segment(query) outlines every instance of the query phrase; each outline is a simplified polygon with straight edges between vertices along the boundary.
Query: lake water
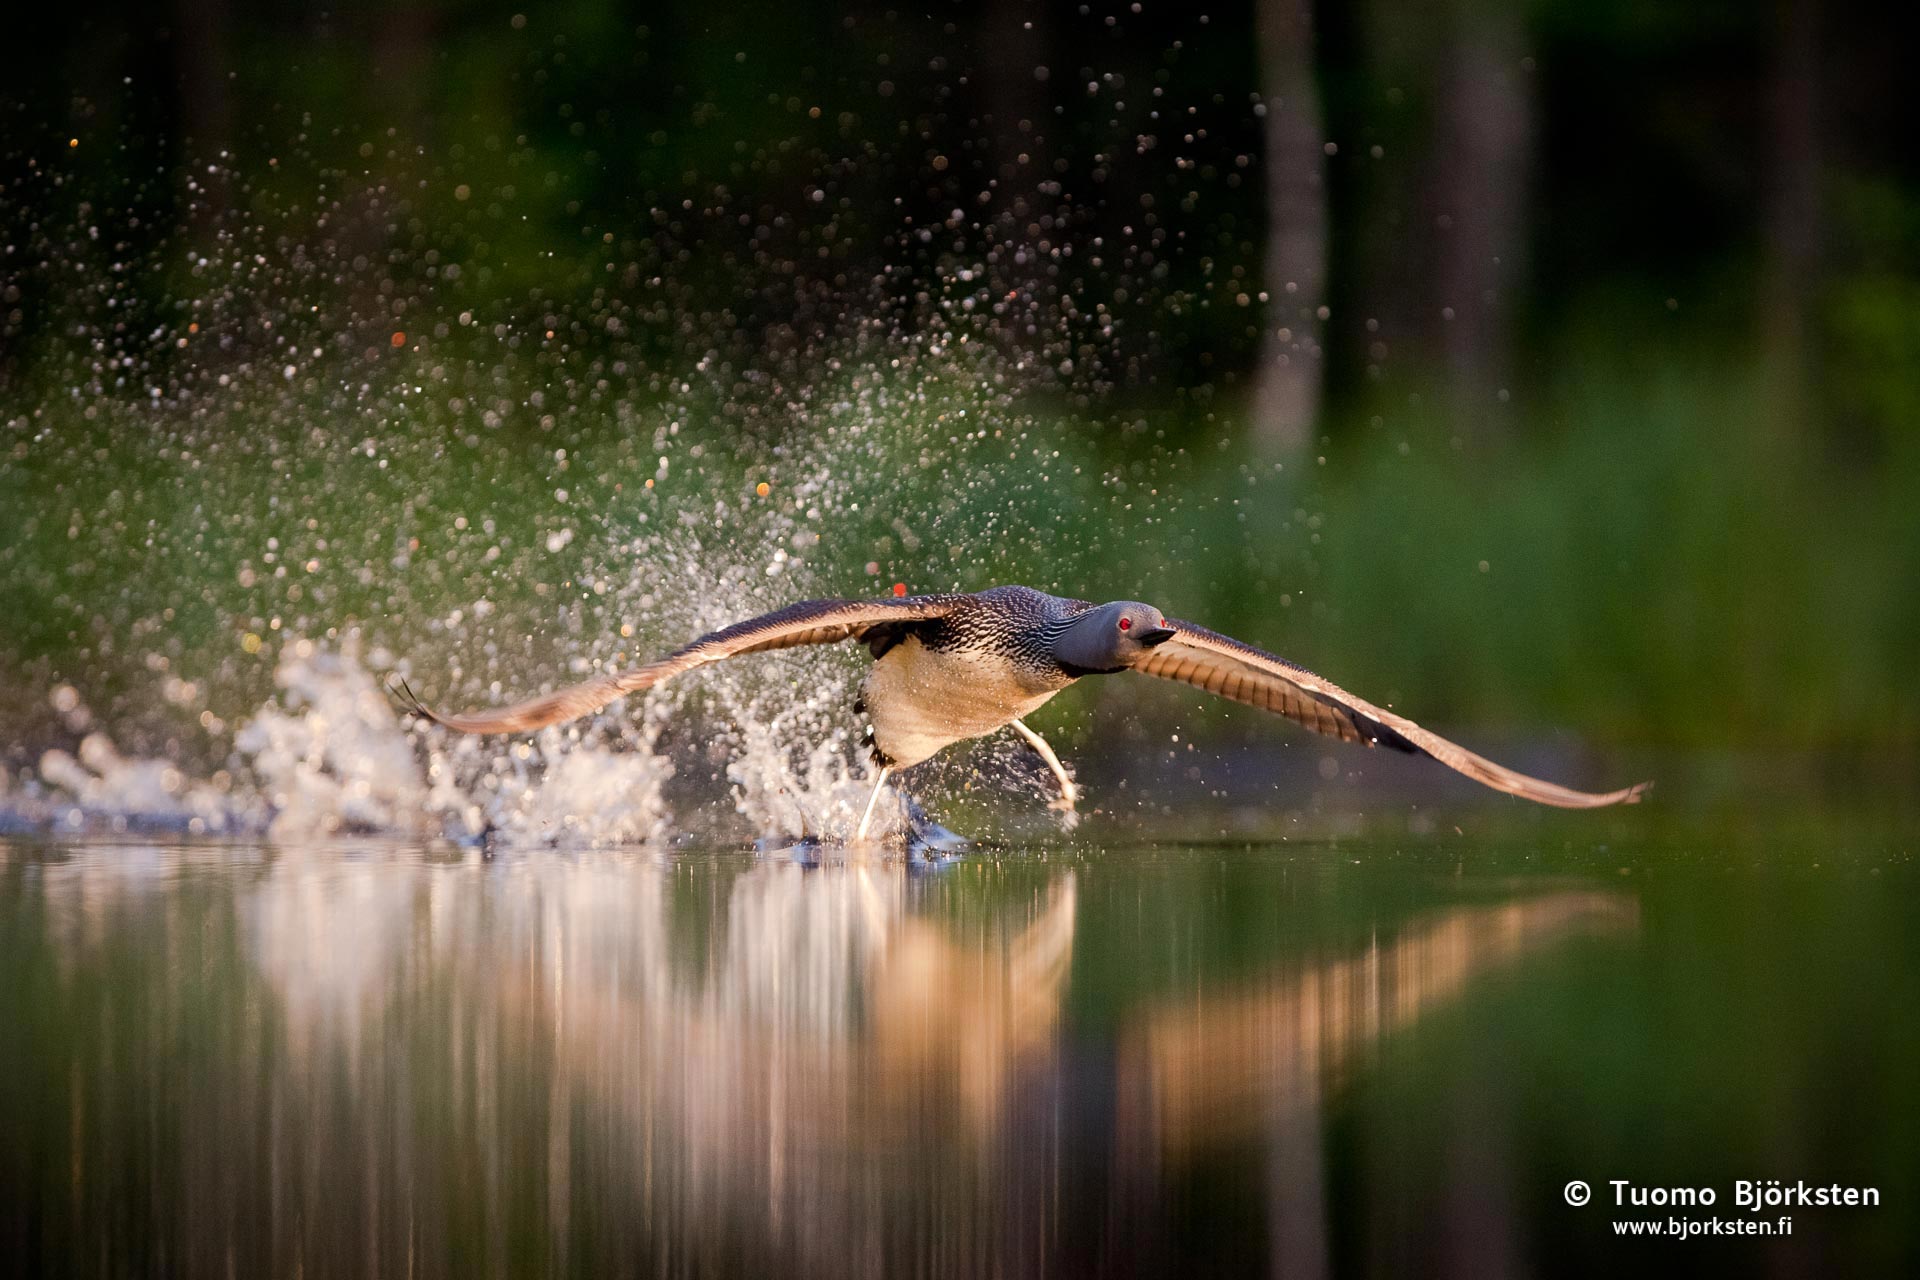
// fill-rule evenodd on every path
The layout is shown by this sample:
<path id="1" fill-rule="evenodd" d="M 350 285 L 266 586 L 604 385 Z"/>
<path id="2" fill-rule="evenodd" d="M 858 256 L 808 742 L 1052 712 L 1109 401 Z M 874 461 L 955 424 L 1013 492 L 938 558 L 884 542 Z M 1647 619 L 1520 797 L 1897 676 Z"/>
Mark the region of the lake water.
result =
<path id="1" fill-rule="evenodd" d="M 0 841 L 0 1248 L 15 1275 L 420 1275 L 1528 1275 L 1674 1266 L 1695 1274 L 1913 1274 L 1920 1266 L 1920 909 L 1910 845 L 1814 827 L 1805 839 L 1655 835 L 1572 845 L 1558 817 L 1499 840 L 1454 834 L 1293 844 L 1075 844 L 991 850 L 933 869 L 716 850 L 481 853 L 439 846 Z M 1791 1235 L 1621 1241 L 1614 1221 L 1791 1218 Z M 1736 1207 L 1737 1180 L 1875 1188 L 1877 1207 Z M 1612 1183 L 1714 1189 L 1715 1208 L 1614 1209 Z M 1595 1188 L 1592 1204 L 1570 1207 L 1563 1189 L 1576 1178 Z"/>

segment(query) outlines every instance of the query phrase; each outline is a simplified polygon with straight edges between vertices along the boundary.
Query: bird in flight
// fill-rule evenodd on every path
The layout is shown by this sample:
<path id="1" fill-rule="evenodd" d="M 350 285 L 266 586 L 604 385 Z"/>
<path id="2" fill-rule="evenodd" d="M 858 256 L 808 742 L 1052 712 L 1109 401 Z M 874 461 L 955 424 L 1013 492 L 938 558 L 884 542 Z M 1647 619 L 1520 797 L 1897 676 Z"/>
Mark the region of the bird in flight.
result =
<path id="1" fill-rule="evenodd" d="M 1427 756 L 1495 790 L 1558 808 L 1590 808 L 1637 801 L 1650 783 L 1593 794 L 1525 775 L 1494 763 L 1275 655 L 1131 600 L 1094 605 L 1017 585 L 977 592 L 802 602 L 714 631 L 653 662 L 507 706 L 461 714 L 436 713 L 400 685 L 411 712 L 455 731 L 479 734 L 523 733 L 564 722 L 708 664 L 749 654 L 853 640 L 865 643 L 874 658 L 854 708 L 867 716 L 878 775 L 854 839 L 865 839 L 877 800 L 892 773 L 920 763 L 954 743 L 1012 727 L 1043 757 L 1062 787 L 1062 806 L 1071 812 L 1077 791 L 1051 746 L 1023 720 L 1063 689 L 1088 676 L 1131 672 L 1184 683 L 1228 699 L 1277 713 L 1317 732 L 1351 742 Z"/>

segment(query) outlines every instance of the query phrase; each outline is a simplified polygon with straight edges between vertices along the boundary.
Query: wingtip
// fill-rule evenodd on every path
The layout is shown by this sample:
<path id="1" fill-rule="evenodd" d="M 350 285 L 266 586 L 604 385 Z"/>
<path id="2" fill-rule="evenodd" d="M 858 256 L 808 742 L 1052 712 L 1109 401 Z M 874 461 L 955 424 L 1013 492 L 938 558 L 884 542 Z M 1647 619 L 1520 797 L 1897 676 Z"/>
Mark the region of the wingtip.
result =
<path id="1" fill-rule="evenodd" d="M 407 681 L 397 673 L 390 673 L 385 683 L 386 692 L 402 712 L 432 723 L 444 723 L 439 716 L 432 712 L 412 689 Z"/>
<path id="2" fill-rule="evenodd" d="M 1655 785 L 1654 780 L 1647 780 L 1631 785 L 1619 793 L 1619 803 L 1628 804 L 1638 804 Z"/>

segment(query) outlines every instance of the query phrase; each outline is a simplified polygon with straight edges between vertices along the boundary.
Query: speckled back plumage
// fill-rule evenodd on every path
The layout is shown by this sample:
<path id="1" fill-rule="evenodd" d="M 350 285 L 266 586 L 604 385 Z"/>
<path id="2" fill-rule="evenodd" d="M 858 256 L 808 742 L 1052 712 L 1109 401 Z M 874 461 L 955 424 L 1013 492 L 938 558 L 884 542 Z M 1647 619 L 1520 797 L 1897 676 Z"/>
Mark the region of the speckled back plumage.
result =
<path id="1" fill-rule="evenodd" d="M 1023 586 L 1005 586 L 955 598 L 951 612 L 914 625 L 914 632 L 932 652 L 966 652 L 993 656 L 1044 675 L 1064 674 L 1048 643 L 1066 623 L 1092 607 L 1088 602 L 1057 597 Z"/>

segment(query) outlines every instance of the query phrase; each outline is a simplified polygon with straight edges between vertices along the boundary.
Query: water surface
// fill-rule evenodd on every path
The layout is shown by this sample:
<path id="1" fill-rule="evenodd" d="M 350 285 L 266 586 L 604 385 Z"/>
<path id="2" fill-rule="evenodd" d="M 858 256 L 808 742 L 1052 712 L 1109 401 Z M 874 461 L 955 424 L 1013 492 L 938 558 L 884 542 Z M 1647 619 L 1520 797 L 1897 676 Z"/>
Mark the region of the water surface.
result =
<path id="1" fill-rule="evenodd" d="M 1895 843 L 1834 835 L 1802 841 L 1475 839 L 1453 835 L 1297 844 L 1087 845 L 993 851 L 936 869 L 719 851 L 474 852 L 435 845 L 0 843 L 0 1249 L 32 1275 L 586 1275 L 1603 1274 L 1662 1262 L 1705 1273 L 1912 1273 L 1920 1176 L 1920 913 L 1910 857 Z M 1718 1186 L 1724 1217 L 1735 1178 L 1874 1185 L 1879 1208 L 1795 1210 L 1791 1237 L 1616 1242 L 1610 1208 L 1567 1206 L 1566 1182 Z"/>

